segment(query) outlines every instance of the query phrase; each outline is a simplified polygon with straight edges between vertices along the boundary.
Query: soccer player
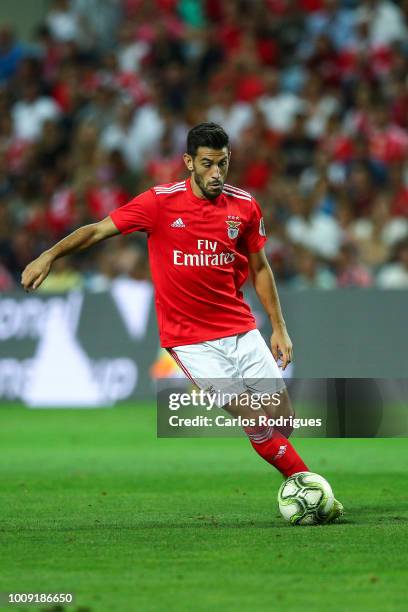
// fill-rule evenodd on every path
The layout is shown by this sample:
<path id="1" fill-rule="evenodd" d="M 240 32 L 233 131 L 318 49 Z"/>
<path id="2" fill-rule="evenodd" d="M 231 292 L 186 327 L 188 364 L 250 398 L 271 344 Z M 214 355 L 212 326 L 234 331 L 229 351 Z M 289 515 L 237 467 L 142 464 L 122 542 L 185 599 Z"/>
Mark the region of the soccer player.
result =
<path id="1" fill-rule="evenodd" d="M 231 154 L 228 136 L 219 124 L 203 123 L 192 128 L 188 134 L 184 162 L 190 174 L 190 179 L 153 187 L 114 211 L 100 222 L 80 227 L 30 263 L 22 273 L 22 285 L 27 290 L 36 290 L 47 276 L 54 261 L 70 253 L 87 248 L 109 237 L 140 231 L 147 232 L 149 255 L 161 343 L 170 353 L 186 375 L 202 388 L 224 393 L 233 400 L 219 404 L 234 416 L 254 419 L 254 412 L 247 400 L 254 393 L 270 394 L 271 402 L 256 412 L 255 426 L 243 427 L 254 449 L 261 457 L 280 471 L 284 477 L 309 469 L 287 438 L 290 431 L 260 423 L 259 417 L 289 416 L 293 414 L 288 395 L 277 362 L 281 357 L 283 370 L 292 361 L 292 345 L 282 313 L 273 274 L 264 253 L 266 238 L 261 210 L 255 199 L 247 192 L 226 183 Z M 258 296 L 272 324 L 271 352 L 256 327 L 255 319 L 240 290 L 249 273 Z M 331 520 L 341 515 L 341 504 L 336 501 Z M 279 396 L 278 410 L 272 398 Z"/>

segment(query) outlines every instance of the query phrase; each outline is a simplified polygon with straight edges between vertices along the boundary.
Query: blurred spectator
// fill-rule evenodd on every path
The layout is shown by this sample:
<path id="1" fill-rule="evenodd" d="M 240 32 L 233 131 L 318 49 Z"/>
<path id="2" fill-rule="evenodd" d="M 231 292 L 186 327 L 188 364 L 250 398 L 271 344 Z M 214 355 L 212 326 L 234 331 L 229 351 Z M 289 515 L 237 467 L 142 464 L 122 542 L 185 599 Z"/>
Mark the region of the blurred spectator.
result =
<path id="1" fill-rule="evenodd" d="M 174 154 L 173 150 L 171 133 L 167 130 L 161 139 L 157 154 L 151 158 L 146 167 L 146 171 L 153 184 L 163 184 L 178 181 L 185 171 L 185 168 L 183 160 L 179 153 Z"/>
<path id="2" fill-rule="evenodd" d="M 126 192 L 131 195 L 135 195 L 135 190 L 138 183 L 138 177 L 129 167 L 126 163 L 124 158 L 120 151 L 116 149 L 108 153 L 109 163 L 112 169 L 118 185 Z"/>
<path id="3" fill-rule="evenodd" d="M 115 117 L 115 105 L 117 98 L 117 91 L 113 82 L 108 75 L 100 75 L 100 80 L 87 104 L 80 110 L 78 119 L 82 122 L 88 122 L 93 124 L 99 132 L 108 127 L 113 121 Z"/>
<path id="4" fill-rule="evenodd" d="M 42 201 L 38 203 L 36 209 L 33 208 L 27 222 L 27 226 L 31 232 L 40 236 L 47 233 L 54 240 L 61 238 L 62 236 L 73 229 L 76 219 L 76 201 L 75 194 L 71 186 L 65 182 L 63 174 L 55 168 L 46 171 L 42 176 L 41 185 Z"/>
<path id="5" fill-rule="evenodd" d="M 71 159 L 72 165 L 72 183 L 74 190 L 83 191 L 87 189 L 95 174 L 98 161 L 98 156 L 99 134 L 96 126 L 90 122 L 83 122 L 78 124 L 77 130 L 74 132 L 72 140 L 72 155 Z"/>
<path id="6" fill-rule="evenodd" d="M 83 33 L 83 38 L 86 42 L 86 46 L 110 48 L 114 39 L 122 16 L 122 0 L 71 0 L 72 8 L 78 19 Z"/>
<path id="7" fill-rule="evenodd" d="M 4 292 L 12 290 L 14 287 L 14 282 L 12 277 L 5 266 L 0 262 L 0 292 Z"/>
<path id="8" fill-rule="evenodd" d="M 240 183 L 247 189 L 251 191 L 263 191 L 272 177 L 273 173 L 276 168 L 275 158 L 273 150 L 268 146 L 267 142 L 261 142 L 257 147 L 255 145 L 248 150 L 248 155 L 247 160 L 244 166 L 243 171 L 240 177 Z"/>
<path id="9" fill-rule="evenodd" d="M 345 163 L 349 162 L 353 159 L 353 155 L 355 151 L 354 143 L 352 139 L 342 128 L 341 117 L 338 112 L 335 112 L 328 117 L 325 129 L 321 137 L 320 148 L 327 154 L 328 158 L 336 162 Z"/>
<path id="10" fill-rule="evenodd" d="M 56 119 L 59 115 L 59 110 L 55 102 L 49 97 L 40 95 L 38 83 L 33 82 L 23 84 L 22 91 L 22 99 L 16 102 L 12 109 L 12 113 L 14 129 L 14 134 L 18 139 L 30 141 L 35 140 L 40 136 L 44 122 L 48 119 Z"/>
<path id="11" fill-rule="evenodd" d="M 229 135 L 232 143 L 238 143 L 242 131 L 251 124 L 253 117 L 253 109 L 249 103 L 241 101 L 237 101 L 231 88 L 226 87 L 214 93 L 212 101 L 208 110 L 207 120 L 221 124 Z"/>
<path id="12" fill-rule="evenodd" d="M 370 217 L 363 217 L 355 221 L 353 225 L 352 234 L 355 241 L 358 245 L 362 262 L 367 265 L 375 268 L 382 264 L 388 259 L 390 251 L 395 244 L 402 239 L 408 236 L 408 219 L 391 216 L 391 203 L 389 195 L 385 192 L 376 196 L 371 211 Z"/>
<path id="13" fill-rule="evenodd" d="M 356 217 L 367 215 L 370 211 L 375 194 L 376 188 L 370 169 L 370 165 L 363 162 L 358 162 L 352 166 L 348 175 L 346 183 L 346 191 Z"/>
<path id="14" fill-rule="evenodd" d="M 68 151 L 68 144 L 64 133 L 60 123 L 55 120 L 50 119 L 46 119 L 43 124 L 42 128 L 41 135 L 36 144 L 35 152 L 37 158 L 38 168 L 42 170 L 51 169 L 62 155 Z"/>
<path id="15" fill-rule="evenodd" d="M 219 65 L 224 60 L 224 53 L 215 29 L 210 28 L 206 31 L 201 32 L 201 36 L 199 40 L 199 44 L 197 48 L 197 80 L 206 82 Z"/>
<path id="16" fill-rule="evenodd" d="M 319 76 L 314 73 L 309 77 L 304 86 L 300 98 L 301 98 L 303 111 L 307 118 L 305 129 L 308 136 L 315 139 L 321 137 L 325 130 L 327 121 L 331 114 L 338 110 L 338 102 L 335 96 L 324 90 L 322 82 Z"/>
<path id="17" fill-rule="evenodd" d="M 386 265 L 380 270 L 377 281 L 377 285 L 381 288 L 386 289 L 408 289 L 408 240 L 405 239 L 396 245 L 394 261 Z"/>
<path id="18" fill-rule="evenodd" d="M 292 203 L 292 215 L 287 222 L 286 227 L 288 237 L 294 244 L 301 245 L 307 248 L 318 255 L 328 260 L 332 260 L 337 254 L 341 243 L 341 231 L 339 225 L 335 219 L 324 213 L 316 209 L 315 202 L 312 197 L 303 197 L 297 196 Z"/>
<path id="19" fill-rule="evenodd" d="M 79 39 L 80 35 L 80 23 L 77 14 L 73 11 L 69 0 L 53 0 L 46 19 L 46 23 L 50 30 L 51 35 L 56 41 L 61 42 L 74 41 Z"/>
<path id="20" fill-rule="evenodd" d="M 7 25 L 2 25 L 0 28 L 0 84 L 6 81 L 14 75 L 24 55 L 24 51 L 22 45 L 17 42 L 12 28 Z"/>
<path id="21" fill-rule="evenodd" d="M 109 164 L 108 159 L 103 159 L 96 171 L 95 181 L 86 192 L 86 197 L 87 201 L 89 218 L 95 221 L 99 221 L 108 216 L 110 212 L 126 203 L 130 198 L 129 194 L 118 184 L 116 183 L 113 166 Z"/>
<path id="22" fill-rule="evenodd" d="M 127 100 L 119 104 L 116 116 L 116 120 L 106 127 L 101 139 L 102 146 L 108 150 L 120 150 L 129 166 L 133 170 L 140 171 L 150 158 L 157 146 L 164 132 L 165 121 L 162 110 L 159 106 L 156 94 L 150 102 L 144 105 L 135 112 L 132 103 Z"/>
<path id="23" fill-rule="evenodd" d="M 312 74 L 319 74 L 322 80 L 323 86 L 332 87 L 338 85 L 340 76 L 339 71 L 339 60 L 338 55 L 329 36 L 323 32 L 316 38 L 313 50 L 307 62 L 307 67 Z"/>
<path id="24" fill-rule="evenodd" d="M 146 40 L 137 39 L 134 25 L 130 22 L 124 22 L 119 29 L 117 55 L 119 68 L 122 72 L 127 73 L 139 72 L 141 68 L 142 62 L 148 54 L 150 50 L 150 46 Z"/>
<path id="25" fill-rule="evenodd" d="M 108 290 L 113 279 L 117 276 L 117 272 L 115 262 L 115 253 L 110 249 L 104 249 L 97 254 L 96 261 L 96 269 L 88 271 L 85 277 L 85 288 L 95 293 L 102 292 Z"/>
<path id="26" fill-rule="evenodd" d="M 368 24 L 370 44 L 374 46 L 387 46 L 394 42 L 406 39 L 407 35 L 407 28 L 404 22 L 403 15 L 397 4 L 389 0 L 363 0 L 357 10 L 357 21 L 362 21 Z"/>
<path id="27" fill-rule="evenodd" d="M 275 71 L 268 71 L 265 77 L 265 91 L 258 101 L 258 106 L 264 115 L 269 127 L 274 130 L 280 132 L 288 132 L 292 125 L 296 112 L 301 110 L 302 106 L 301 100 L 294 93 L 282 91 L 279 84 L 279 74 Z"/>
<path id="28" fill-rule="evenodd" d="M 42 237 L 36 236 L 26 227 L 9 233 L 8 236 L 4 236 L 0 243 L 0 249 L 1 257 L 8 270 L 10 271 L 16 283 L 20 283 L 20 276 L 21 272 L 32 259 L 39 255 L 41 250 L 46 247 L 47 243 L 41 240 Z"/>
<path id="29" fill-rule="evenodd" d="M 134 161 L 134 145 L 132 132 L 135 118 L 135 111 L 133 102 L 129 99 L 125 99 L 119 102 L 116 108 L 115 118 L 102 132 L 100 142 L 101 146 L 108 151 L 119 150 L 129 166 L 133 167 L 137 166 L 139 160 L 138 155 Z"/>
<path id="30" fill-rule="evenodd" d="M 115 264 L 116 274 L 119 276 L 128 276 L 132 278 L 141 280 L 145 279 L 148 273 L 146 271 L 146 255 L 142 247 L 135 242 L 119 241 L 117 245 L 115 245 Z"/>
<path id="31" fill-rule="evenodd" d="M 318 260 L 315 254 L 309 250 L 304 248 L 298 248 L 296 253 L 295 262 L 295 266 L 296 274 L 289 285 L 296 290 L 313 288 L 320 289 L 333 289 L 336 285 L 336 279 L 330 271 L 327 266 L 319 264 Z"/>
<path id="32" fill-rule="evenodd" d="M 206 24 L 206 19 L 204 11 L 204 4 L 203 0 L 179 0 L 178 5 L 178 10 L 181 17 L 185 23 L 193 27 L 198 28 L 203 28 Z"/>
<path id="33" fill-rule="evenodd" d="M 150 47 L 148 59 L 149 63 L 155 72 L 159 73 L 163 69 L 174 64 L 178 65 L 183 64 L 185 60 L 184 55 L 184 49 L 181 40 L 171 31 L 165 21 L 159 20 L 151 24 L 153 28 L 153 39 Z"/>
<path id="34" fill-rule="evenodd" d="M 398 216 L 408 217 L 408 182 L 405 181 L 404 176 L 404 169 L 403 164 L 392 164 L 389 169 L 389 177 L 390 189 L 392 196 L 392 206 L 391 211 L 393 215 Z"/>
<path id="35" fill-rule="evenodd" d="M 336 260 L 336 268 L 337 286 L 341 288 L 354 287 L 364 288 L 373 285 L 373 277 L 370 271 L 365 265 L 360 262 L 358 249 L 353 243 L 344 243 L 340 248 L 338 256 Z"/>
<path id="36" fill-rule="evenodd" d="M 283 139 L 281 148 L 284 166 L 286 174 L 294 178 L 298 176 L 305 169 L 312 165 L 313 158 L 317 143 L 315 139 L 308 135 L 306 126 L 307 122 L 307 115 L 305 111 L 298 111 L 295 115 L 292 127 Z"/>
<path id="37" fill-rule="evenodd" d="M 353 95 L 353 102 L 351 106 L 347 111 L 344 120 L 344 131 L 351 134 L 367 134 L 368 129 L 371 105 L 371 102 L 375 94 L 366 80 L 356 85 Z"/>
<path id="38" fill-rule="evenodd" d="M 408 151 L 408 132 L 399 126 L 391 123 L 389 109 L 383 104 L 377 104 L 372 110 L 368 130 L 368 135 L 371 159 L 386 165 L 397 162 L 401 162 L 406 156 Z"/>
<path id="39" fill-rule="evenodd" d="M 353 43 L 356 18 L 355 12 L 350 10 L 346 7 L 341 5 L 345 4 L 338 0 L 325 0 L 318 4 L 318 10 L 310 13 L 306 20 L 306 30 L 302 44 L 302 51 L 310 55 L 316 47 L 316 43 L 321 35 L 326 35 L 333 46 L 338 50 L 349 44 Z"/>

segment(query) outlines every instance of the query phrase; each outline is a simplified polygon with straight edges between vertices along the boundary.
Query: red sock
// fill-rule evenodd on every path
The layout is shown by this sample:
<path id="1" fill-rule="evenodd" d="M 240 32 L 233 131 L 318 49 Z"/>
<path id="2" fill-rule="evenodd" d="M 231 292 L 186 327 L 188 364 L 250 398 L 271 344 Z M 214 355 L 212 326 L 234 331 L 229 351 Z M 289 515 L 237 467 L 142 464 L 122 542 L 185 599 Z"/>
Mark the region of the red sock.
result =
<path id="1" fill-rule="evenodd" d="M 259 440 L 260 436 L 257 441 L 253 435 L 249 434 L 250 441 L 255 451 L 265 460 L 276 468 L 286 477 L 288 477 L 295 473 L 303 471 L 309 471 L 309 469 L 303 461 L 287 438 L 278 431 L 274 429 L 267 439 Z"/>

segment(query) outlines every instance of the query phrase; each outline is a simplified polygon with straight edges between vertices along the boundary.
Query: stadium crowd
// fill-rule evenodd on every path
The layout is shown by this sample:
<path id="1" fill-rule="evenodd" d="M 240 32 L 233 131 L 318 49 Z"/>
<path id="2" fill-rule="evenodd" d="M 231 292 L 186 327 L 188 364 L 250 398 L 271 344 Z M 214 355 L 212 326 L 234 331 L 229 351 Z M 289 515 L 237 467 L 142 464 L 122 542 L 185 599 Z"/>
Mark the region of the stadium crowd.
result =
<path id="1" fill-rule="evenodd" d="M 374 0 L 148 0 L 53 0 L 31 44 L 22 44 L 12 26 L 0 25 L 0 292 L 18 287 L 21 269 L 45 248 L 81 224 L 96 221 L 153 184 L 170 182 L 184 177 L 182 158 L 188 128 L 201 121 L 216 121 L 231 135 L 232 153 L 229 182 L 252 192 L 263 207 L 268 234 L 267 253 L 279 285 L 297 288 L 369 287 L 408 288 L 408 1 Z M 118 274 L 138 279 L 149 278 L 145 239 L 136 234 L 127 239 L 118 238 L 77 256 L 57 261 L 42 291 L 61 291 L 81 287 L 103 291 Z"/>

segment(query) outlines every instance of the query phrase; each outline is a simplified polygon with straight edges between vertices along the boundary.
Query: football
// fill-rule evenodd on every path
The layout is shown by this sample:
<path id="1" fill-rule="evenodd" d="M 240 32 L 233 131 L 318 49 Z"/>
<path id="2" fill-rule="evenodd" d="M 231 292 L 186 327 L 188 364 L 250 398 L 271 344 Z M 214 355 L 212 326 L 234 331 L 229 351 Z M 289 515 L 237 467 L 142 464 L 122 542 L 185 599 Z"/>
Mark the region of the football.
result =
<path id="1" fill-rule="evenodd" d="M 284 519 L 293 525 L 311 525 L 324 524 L 328 519 L 334 504 L 334 497 L 332 489 L 329 483 L 321 476 L 315 473 L 309 472 L 298 472 L 283 482 L 278 492 L 278 501 L 280 513 Z"/>

